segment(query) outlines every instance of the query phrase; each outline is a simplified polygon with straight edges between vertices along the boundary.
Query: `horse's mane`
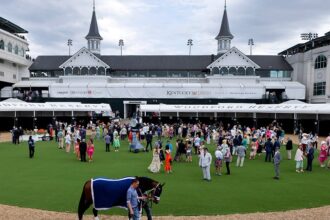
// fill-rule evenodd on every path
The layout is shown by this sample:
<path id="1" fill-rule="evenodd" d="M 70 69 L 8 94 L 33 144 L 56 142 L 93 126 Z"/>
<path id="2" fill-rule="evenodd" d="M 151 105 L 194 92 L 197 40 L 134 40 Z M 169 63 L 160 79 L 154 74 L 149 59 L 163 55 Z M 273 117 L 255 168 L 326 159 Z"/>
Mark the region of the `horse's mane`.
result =
<path id="1" fill-rule="evenodd" d="M 138 187 L 140 187 L 142 191 L 146 191 L 151 189 L 155 187 L 155 184 L 159 183 L 158 182 L 150 178 L 146 177 L 136 177 L 139 181 L 140 182 L 140 186 Z"/>

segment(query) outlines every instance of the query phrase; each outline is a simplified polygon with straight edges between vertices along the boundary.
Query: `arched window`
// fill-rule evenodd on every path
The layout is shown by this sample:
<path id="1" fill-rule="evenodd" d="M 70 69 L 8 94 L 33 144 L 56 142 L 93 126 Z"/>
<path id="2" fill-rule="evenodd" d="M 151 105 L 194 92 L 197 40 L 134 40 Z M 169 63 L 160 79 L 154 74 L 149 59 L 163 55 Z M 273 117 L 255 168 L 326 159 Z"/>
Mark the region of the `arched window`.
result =
<path id="1" fill-rule="evenodd" d="M 96 75 L 97 71 L 95 67 L 91 67 L 89 70 L 89 75 Z"/>
<path id="2" fill-rule="evenodd" d="M 23 47 L 21 49 L 22 54 L 21 54 L 23 58 L 25 55 L 25 51 Z"/>
<path id="3" fill-rule="evenodd" d="M 246 75 L 245 70 L 243 67 L 239 67 L 237 71 L 237 75 L 241 75 L 242 76 Z"/>
<path id="4" fill-rule="evenodd" d="M 8 51 L 8 52 L 12 52 L 12 44 L 10 43 L 8 43 L 8 49 L 7 47 Z"/>
<path id="5" fill-rule="evenodd" d="M 4 50 L 4 41 L 2 40 L 0 40 L 0 49 Z"/>
<path id="6" fill-rule="evenodd" d="M 17 56 L 18 54 L 18 46 L 16 44 L 14 51 Z"/>
<path id="7" fill-rule="evenodd" d="M 212 67 L 212 74 L 214 75 L 218 75 L 219 73 L 219 68 L 218 67 L 214 67 L 213 69 Z"/>
<path id="8" fill-rule="evenodd" d="M 223 66 L 220 70 L 220 74 L 223 75 L 228 75 L 228 68 L 224 67 Z"/>
<path id="9" fill-rule="evenodd" d="M 229 70 L 229 74 L 232 75 L 237 75 L 237 69 L 235 67 L 231 67 Z"/>
<path id="10" fill-rule="evenodd" d="M 327 59 L 324 55 L 320 55 L 316 58 L 315 63 L 315 69 L 327 68 L 325 67 L 327 67 Z"/>
<path id="11" fill-rule="evenodd" d="M 66 66 L 64 75 L 72 75 L 72 68 L 71 67 L 67 67 Z"/>
<path id="12" fill-rule="evenodd" d="M 74 67 L 73 71 L 73 75 L 80 75 L 80 68 L 78 67 Z"/>
<path id="13" fill-rule="evenodd" d="M 103 67 L 99 67 L 98 70 L 98 75 L 105 75 L 105 68 Z"/>
<path id="14" fill-rule="evenodd" d="M 252 67 L 248 67 L 246 70 L 246 75 L 249 76 L 255 75 L 254 69 Z"/>
<path id="15" fill-rule="evenodd" d="M 81 75 L 88 75 L 88 71 L 89 72 L 87 67 L 83 67 L 81 70 Z"/>

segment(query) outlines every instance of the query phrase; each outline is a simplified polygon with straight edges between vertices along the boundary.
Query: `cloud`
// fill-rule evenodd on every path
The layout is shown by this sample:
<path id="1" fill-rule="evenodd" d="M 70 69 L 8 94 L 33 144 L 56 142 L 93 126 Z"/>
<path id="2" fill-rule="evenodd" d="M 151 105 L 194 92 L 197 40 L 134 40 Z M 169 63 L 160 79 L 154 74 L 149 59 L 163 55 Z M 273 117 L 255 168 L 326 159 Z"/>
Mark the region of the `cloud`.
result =
<path id="1" fill-rule="evenodd" d="M 191 38 L 193 42 L 192 54 L 207 54 L 216 53 L 217 44 L 214 38 L 219 32 L 223 11 L 224 2 L 217 0 L 164 0 L 160 1 L 150 0 L 96 0 L 96 11 L 100 33 L 104 39 L 102 43 L 102 54 L 119 54 L 118 40 L 125 39 L 124 54 L 188 54 L 187 40 Z M 248 39 L 252 37 L 255 41 L 254 54 L 276 54 L 300 42 L 300 33 L 307 32 L 317 32 L 320 36 L 328 31 L 330 1 L 318 0 L 276 0 L 227 0 L 227 8 L 231 31 L 235 37 L 231 44 L 244 52 L 249 54 L 249 48 L 247 44 Z M 55 1 L 35 0 L 11 0 L 2 5 L 0 12 L 1 16 L 11 21 L 29 31 L 28 37 L 30 45 L 30 54 L 35 57 L 39 55 L 68 54 L 67 41 L 70 37 L 73 41 L 72 51 L 77 51 L 86 44 L 85 37 L 88 31 L 92 12 L 92 0 L 59 0 Z"/>

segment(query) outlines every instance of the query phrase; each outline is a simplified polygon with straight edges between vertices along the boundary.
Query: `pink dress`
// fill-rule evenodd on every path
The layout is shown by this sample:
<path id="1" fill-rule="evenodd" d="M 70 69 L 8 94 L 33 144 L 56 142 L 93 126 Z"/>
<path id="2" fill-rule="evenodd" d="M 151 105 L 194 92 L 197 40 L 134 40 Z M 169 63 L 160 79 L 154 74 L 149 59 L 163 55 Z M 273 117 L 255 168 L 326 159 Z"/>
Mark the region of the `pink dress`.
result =
<path id="1" fill-rule="evenodd" d="M 319 159 L 320 163 L 325 163 L 323 162 L 327 160 L 327 147 L 324 143 L 323 145 L 321 145 L 320 153 L 319 155 Z"/>
<path id="2" fill-rule="evenodd" d="M 91 144 L 88 146 L 87 152 L 88 156 L 91 156 L 89 157 L 93 156 L 94 150 L 94 146 L 95 145 Z"/>

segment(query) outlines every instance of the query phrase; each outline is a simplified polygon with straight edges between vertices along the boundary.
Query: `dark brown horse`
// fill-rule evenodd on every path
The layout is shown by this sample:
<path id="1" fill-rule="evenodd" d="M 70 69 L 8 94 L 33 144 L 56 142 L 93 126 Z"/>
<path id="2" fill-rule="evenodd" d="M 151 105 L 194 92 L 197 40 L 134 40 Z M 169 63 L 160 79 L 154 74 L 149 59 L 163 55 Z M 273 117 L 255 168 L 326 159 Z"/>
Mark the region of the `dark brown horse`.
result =
<path id="1" fill-rule="evenodd" d="M 157 204 L 160 200 L 160 195 L 161 195 L 164 184 L 160 184 L 160 183 L 156 181 L 146 177 L 136 177 L 139 181 L 139 187 L 138 191 L 143 193 L 147 195 L 149 201 L 151 201 Z M 83 189 L 78 208 L 78 216 L 79 220 L 82 220 L 84 212 L 93 204 L 92 189 L 92 187 L 91 180 L 88 180 L 84 185 Z M 96 210 L 93 206 L 93 212 L 95 219 L 98 219 L 98 210 Z M 122 195 L 125 196 L 127 195 Z"/>

